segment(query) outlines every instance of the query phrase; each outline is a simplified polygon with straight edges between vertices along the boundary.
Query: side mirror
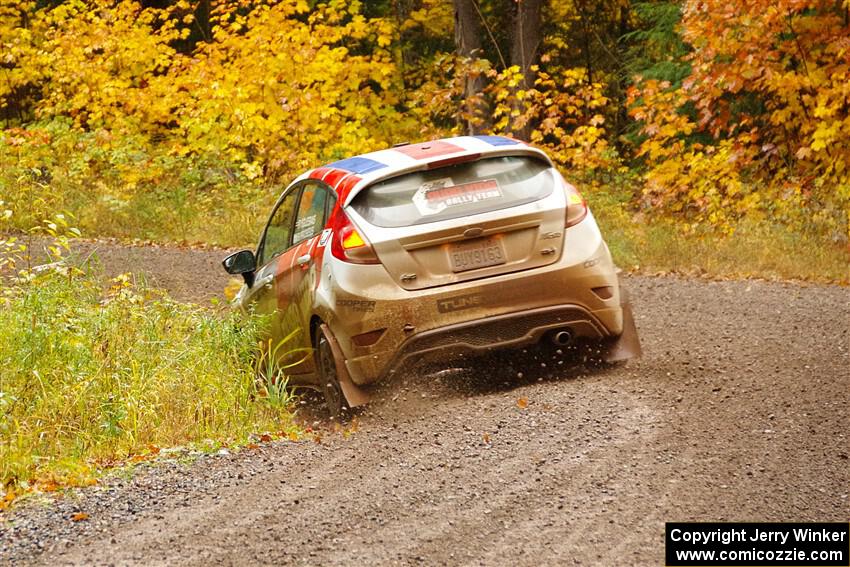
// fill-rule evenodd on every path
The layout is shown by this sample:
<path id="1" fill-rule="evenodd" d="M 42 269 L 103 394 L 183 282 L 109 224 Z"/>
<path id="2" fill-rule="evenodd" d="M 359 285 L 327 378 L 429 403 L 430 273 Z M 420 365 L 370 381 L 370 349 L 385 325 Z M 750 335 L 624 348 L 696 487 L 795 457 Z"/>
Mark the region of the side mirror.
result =
<path id="1" fill-rule="evenodd" d="M 253 286 L 254 274 L 256 267 L 256 259 L 252 251 L 248 250 L 243 250 L 227 256 L 223 261 L 222 264 L 226 272 L 233 275 L 241 275 L 249 287 Z"/>

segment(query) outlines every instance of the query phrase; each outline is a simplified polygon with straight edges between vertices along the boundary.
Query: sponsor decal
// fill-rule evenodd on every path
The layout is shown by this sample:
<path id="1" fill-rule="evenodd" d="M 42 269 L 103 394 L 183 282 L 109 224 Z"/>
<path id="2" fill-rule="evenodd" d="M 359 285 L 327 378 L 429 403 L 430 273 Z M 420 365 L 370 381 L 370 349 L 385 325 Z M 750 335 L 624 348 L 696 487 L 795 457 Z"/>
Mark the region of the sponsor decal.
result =
<path id="1" fill-rule="evenodd" d="M 468 309 L 483 305 L 484 301 L 484 297 L 480 294 L 468 294 L 449 298 L 445 298 L 437 300 L 437 308 L 440 313 L 444 313 Z"/>
<path id="2" fill-rule="evenodd" d="M 424 216 L 437 214 L 450 207 L 464 205 L 501 197 L 502 193 L 496 181 L 491 179 L 455 185 L 451 178 L 442 178 L 422 184 L 414 195 L 412 199 L 419 212 Z"/>
<path id="3" fill-rule="evenodd" d="M 376 301 L 372 300 L 363 300 L 341 299 L 336 300 L 336 306 L 346 308 L 356 312 L 375 312 Z"/>

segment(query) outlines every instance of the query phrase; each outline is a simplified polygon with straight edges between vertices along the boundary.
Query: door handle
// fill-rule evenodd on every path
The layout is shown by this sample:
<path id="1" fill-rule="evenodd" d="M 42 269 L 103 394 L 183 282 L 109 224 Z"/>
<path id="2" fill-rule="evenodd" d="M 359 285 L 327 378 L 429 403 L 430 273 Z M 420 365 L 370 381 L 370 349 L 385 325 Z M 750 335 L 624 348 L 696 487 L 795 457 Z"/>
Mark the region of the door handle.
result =
<path id="1" fill-rule="evenodd" d="M 311 262 L 312 258 L 311 254 L 308 253 L 298 257 L 296 260 L 297 265 L 304 267 L 305 267 Z"/>

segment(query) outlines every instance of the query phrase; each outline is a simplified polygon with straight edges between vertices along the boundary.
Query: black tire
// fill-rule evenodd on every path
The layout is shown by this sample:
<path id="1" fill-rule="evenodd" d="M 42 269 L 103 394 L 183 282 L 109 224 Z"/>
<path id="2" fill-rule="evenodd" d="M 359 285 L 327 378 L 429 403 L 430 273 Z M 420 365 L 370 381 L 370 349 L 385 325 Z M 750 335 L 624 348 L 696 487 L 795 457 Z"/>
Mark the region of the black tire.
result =
<path id="1" fill-rule="evenodd" d="M 320 383 L 320 390 L 323 394 L 330 417 L 336 419 L 341 419 L 348 413 L 349 408 L 340 384 L 336 363 L 329 341 L 320 328 L 316 330 L 316 366 L 319 373 Z"/>

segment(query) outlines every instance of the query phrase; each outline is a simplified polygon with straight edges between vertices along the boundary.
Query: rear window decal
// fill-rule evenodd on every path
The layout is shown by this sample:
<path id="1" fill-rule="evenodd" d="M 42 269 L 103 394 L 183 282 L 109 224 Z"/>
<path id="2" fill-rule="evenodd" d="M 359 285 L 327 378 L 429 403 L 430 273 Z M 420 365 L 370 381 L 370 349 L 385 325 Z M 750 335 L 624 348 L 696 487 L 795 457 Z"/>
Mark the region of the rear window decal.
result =
<path id="1" fill-rule="evenodd" d="M 442 178 L 423 183 L 415 193 L 412 199 L 418 210 L 423 216 L 432 215 L 439 213 L 450 207 L 476 203 L 490 199 L 502 197 L 502 193 L 497 182 L 493 179 L 477 181 L 455 185 L 451 178 Z"/>

